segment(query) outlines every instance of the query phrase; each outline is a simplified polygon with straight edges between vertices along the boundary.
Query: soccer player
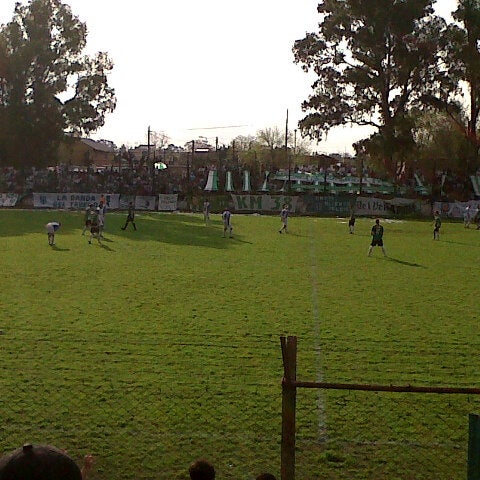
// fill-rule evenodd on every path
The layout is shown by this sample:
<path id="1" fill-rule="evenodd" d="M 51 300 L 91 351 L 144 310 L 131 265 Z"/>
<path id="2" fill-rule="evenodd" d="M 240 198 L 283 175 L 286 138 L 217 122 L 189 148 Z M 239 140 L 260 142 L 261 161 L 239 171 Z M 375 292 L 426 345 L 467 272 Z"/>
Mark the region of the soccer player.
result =
<path id="1" fill-rule="evenodd" d="M 480 206 L 477 205 L 477 206 L 474 217 L 474 221 L 477 225 L 477 230 L 480 230 Z"/>
<path id="2" fill-rule="evenodd" d="M 465 208 L 463 217 L 464 223 L 464 228 L 469 228 L 469 226 L 471 222 L 471 218 L 470 207 L 467 205 Z"/>
<path id="3" fill-rule="evenodd" d="M 371 256 L 373 249 L 373 247 L 378 246 L 380 246 L 384 255 L 385 256 L 386 256 L 386 252 L 384 247 L 383 244 L 383 237 L 384 229 L 382 225 L 380 225 L 380 220 L 376 218 L 375 225 L 371 228 L 372 241 L 368 251 L 368 256 Z"/>
<path id="4" fill-rule="evenodd" d="M 90 230 L 91 220 L 94 215 L 93 204 L 89 204 L 85 211 L 84 226 L 82 231 L 82 235 L 85 235 L 86 230 Z"/>
<path id="5" fill-rule="evenodd" d="M 439 240 L 439 235 L 441 224 L 442 223 L 441 220 L 440 215 L 438 211 L 435 211 L 434 218 L 434 224 L 433 239 L 435 240 Z"/>
<path id="6" fill-rule="evenodd" d="M 92 238 L 96 238 L 99 244 L 101 245 L 99 219 L 99 212 L 100 210 L 97 206 L 94 216 L 91 220 L 90 229 L 90 236 L 88 242 L 90 245 L 92 242 Z"/>
<path id="7" fill-rule="evenodd" d="M 231 224 L 231 213 L 228 208 L 227 206 L 222 213 L 223 229 L 223 237 L 227 236 L 226 235 L 227 229 L 229 232 L 229 237 L 232 238 L 233 236 L 232 231 L 233 233 L 233 228 Z"/>
<path id="8" fill-rule="evenodd" d="M 279 231 L 280 235 L 284 230 L 285 233 L 289 233 L 287 232 L 288 220 L 289 212 L 289 208 L 287 204 L 285 204 L 282 209 L 280 213 L 281 223 L 282 221 L 282 227 Z"/>
<path id="9" fill-rule="evenodd" d="M 106 205 L 104 204 L 102 200 L 99 203 L 99 207 L 97 208 L 98 216 L 99 236 L 103 238 L 103 235 L 105 220 Z"/>
<path id="10" fill-rule="evenodd" d="M 48 239 L 48 243 L 51 247 L 55 245 L 55 232 L 60 228 L 61 224 L 60 222 L 50 222 L 45 225 L 45 226 L 47 233 Z"/>
<path id="11" fill-rule="evenodd" d="M 207 198 L 204 202 L 203 207 L 204 220 L 206 225 L 208 225 L 210 218 L 210 203 Z"/>
<path id="12" fill-rule="evenodd" d="M 356 219 L 354 213 L 352 213 L 348 223 L 349 228 L 349 232 L 350 234 L 354 234 L 354 230 L 355 224 Z"/>
<path id="13" fill-rule="evenodd" d="M 124 226 L 125 227 L 121 227 L 122 231 L 126 229 L 129 223 L 132 223 L 134 229 L 136 232 L 136 225 L 134 220 L 135 218 L 135 208 L 133 202 L 130 202 L 129 204 L 126 222 Z"/>

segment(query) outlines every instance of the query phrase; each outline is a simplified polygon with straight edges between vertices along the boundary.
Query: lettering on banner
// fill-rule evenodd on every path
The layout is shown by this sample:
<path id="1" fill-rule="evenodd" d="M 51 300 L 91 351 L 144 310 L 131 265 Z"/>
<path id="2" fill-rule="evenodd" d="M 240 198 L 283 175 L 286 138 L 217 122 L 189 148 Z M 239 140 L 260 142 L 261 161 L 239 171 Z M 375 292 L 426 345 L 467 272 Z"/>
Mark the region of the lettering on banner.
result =
<path id="1" fill-rule="evenodd" d="M 158 210 L 170 211 L 174 211 L 177 209 L 178 199 L 178 194 L 160 194 L 158 197 Z"/>
<path id="2" fill-rule="evenodd" d="M 261 195 L 259 196 L 250 196 L 250 210 L 262 210 L 262 197 Z"/>
<path id="3" fill-rule="evenodd" d="M 325 197 L 308 196 L 305 199 L 306 211 L 312 213 L 330 214 L 341 215 L 345 215 L 349 213 L 350 209 L 350 200 L 347 198 Z"/>
<path id="4" fill-rule="evenodd" d="M 18 198 L 18 194 L 7 193 L 7 194 L 0 193 L 0 206 L 5 207 L 12 207 L 16 205 Z"/>
<path id="5" fill-rule="evenodd" d="M 287 204 L 292 212 L 295 211 L 297 200 L 298 197 L 289 196 L 287 195 L 288 196 L 283 196 L 277 197 L 279 196 L 269 197 L 274 200 L 275 204 L 272 210 L 276 210 L 280 211 L 282 210 L 284 205 Z"/>
<path id="6" fill-rule="evenodd" d="M 240 211 L 245 210 L 256 211 L 254 210 L 265 211 L 280 211 L 283 207 L 284 204 L 288 204 L 293 211 L 296 205 L 296 197 L 285 196 L 277 195 L 273 196 L 267 195 L 236 195 L 232 194 L 232 197 L 236 210 Z"/>
<path id="7" fill-rule="evenodd" d="M 270 197 L 271 200 L 273 200 L 273 208 L 270 209 L 276 211 L 281 211 L 283 207 L 284 204 L 287 203 L 290 205 L 291 198 L 287 197 L 283 197 L 273 196 L 275 197 Z"/>
<path id="8" fill-rule="evenodd" d="M 387 211 L 387 207 L 384 201 L 380 199 L 359 198 L 356 202 L 356 206 L 355 209 L 357 214 L 372 215 L 382 214 Z"/>
<path id="9" fill-rule="evenodd" d="M 236 200 L 236 205 L 237 203 L 236 209 L 239 210 L 247 210 L 248 208 L 246 200 L 246 196 L 237 196 L 239 195 L 235 196 Z"/>

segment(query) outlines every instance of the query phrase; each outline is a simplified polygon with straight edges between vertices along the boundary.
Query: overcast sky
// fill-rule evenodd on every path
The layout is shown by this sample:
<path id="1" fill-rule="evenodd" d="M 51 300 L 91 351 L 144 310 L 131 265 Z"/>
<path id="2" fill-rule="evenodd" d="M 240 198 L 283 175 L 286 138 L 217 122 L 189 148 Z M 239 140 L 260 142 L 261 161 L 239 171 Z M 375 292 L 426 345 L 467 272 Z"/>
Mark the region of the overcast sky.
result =
<path id="1" fill-rule="evenodd" d="M 287 108 L 289 112 L 289 129 L 293 130 L 302 116 L 301 103 L 311 92 L 312 78 L 293 63 L 292 47 L 295 40 L 316 29 L 319 17 L 316 11 L 317 0 L 160 0 L 137 0 L 133 2 L 114 0 L 65 0 L 72 10 L 88 27 L 87 52 L 107 51 L 115 66 L 108 82 L 116 89 L 117 107 L 114 113 L 108 115 L 104 126 L 91 138 L 111 140 L 119 146 L 125 144 L 132 146 L 147 142 L 147 129 L 164 132 L 173 144 L 182 145 L 203 135 L 213 144 L 217 135 L 220 143 L 227 143 L 237 135 L 254 135 L 259 129 L 277 126 L 284 131 Z M 351 144 L 369 135 L 369 129 L 345 128 L 334 129 L 325 140 L 312 147 L 315 151 L 332 153 L 352 152 Z M 0 0 L 0 23 L 6 23 L 12 18 L 15 2 L 11 0 Z M 447 14 L 456 6 L 456 0 L 438 0 L 438 13 Z"/>

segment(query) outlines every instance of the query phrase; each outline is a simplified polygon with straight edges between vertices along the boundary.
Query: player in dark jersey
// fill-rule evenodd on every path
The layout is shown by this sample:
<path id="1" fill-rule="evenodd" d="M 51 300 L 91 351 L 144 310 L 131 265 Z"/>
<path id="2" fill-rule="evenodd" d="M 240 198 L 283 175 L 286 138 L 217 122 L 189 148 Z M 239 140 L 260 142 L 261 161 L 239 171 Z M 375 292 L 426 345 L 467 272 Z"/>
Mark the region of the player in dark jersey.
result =
<path id="1" fill-rule="evenodd" d="M 130 202 L 129 204 L 126 222 L 124 226 L 125 227 L 121 227 L 122 231 L 126 229 L 129 223 L 132 223 L 133 227 L 135 231 L 137 230 L 136 225 L 134 220 L 135 218 L 135 210 L 133 202 Z"/>
<path id="2" fill-rule="evenodd" d="M 382 225 L 380 225 L 380 220 L 376 218 L 375 225 L 371 228 L 372 241 L 368 251 L 368 256 L 371 256 L 373 249 L 373 247 L 378 246 L 380 246 L 384 255 L 385 256 L 386 256 L 386 252 L 383 243 L 383 237 L 384 229 Z"/>
<path id="3" fill-rule="evenodd" d="M 434 215 L 434 224 L 433 239 L 435 240 L 439 240 L 439 235 L 441 224 L 442 223 L 441 220 L 440 215 L 438 211 L 436 211 Z"/>
<path id="4" fill-rule="evenodd" d="M 90 244 L 92 243 L 92 239 L 96 238 L 99 244 L 101 245 L 100 231 L 99 222 L 99 209 L 98 206 L 93 217 L 91 220 L 90 227 L 90 235 L 88 241 L 89 245 Z"/>
<path id="5" fill-rule="evenodd" d="M 355 224 L 356 219 L 354 213 L 352 213 L 350 218 L 348 222 L 349 229 L 349 233 L 352 234 L 354 234 Z"/>
<path id="6" fill-rule="evenodd" d="M 85 211 L 84 223 L 84 227 L 82 231 L 82 235 L 85 235 L 86 230 L 90 230 L 91 222 L 91 221 L 95 214 L 95 211 L 93 207 L 93 204 L 89 204 Z"/>

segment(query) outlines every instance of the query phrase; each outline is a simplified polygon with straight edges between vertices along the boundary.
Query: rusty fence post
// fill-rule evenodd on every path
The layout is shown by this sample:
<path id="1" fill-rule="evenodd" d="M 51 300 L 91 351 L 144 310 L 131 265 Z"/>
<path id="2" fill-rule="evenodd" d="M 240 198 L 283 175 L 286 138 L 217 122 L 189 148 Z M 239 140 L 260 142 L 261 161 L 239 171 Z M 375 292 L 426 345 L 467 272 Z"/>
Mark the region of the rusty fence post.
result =
<path id="1" fill-rule="evenodd" d="M 480 480 L 480 416 L 475 414 L 469 414 L 469 427 L 468 450 L 468 463 L 467 480 Z"/>
<path id="2" fill-rule="evenodd" d="M 281 342 L 284 371 L 284 376 L 282 382 L 282 428 L 281 451 L 281 480 L 295 480 L 295 445 L 296 401 L 296 372 L 297 350 L 297 337 L 291 336 L 280 338 Z"/>

